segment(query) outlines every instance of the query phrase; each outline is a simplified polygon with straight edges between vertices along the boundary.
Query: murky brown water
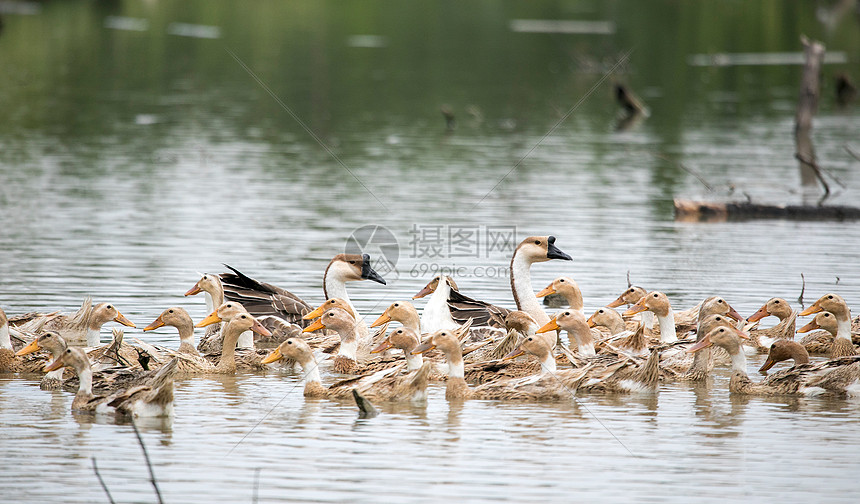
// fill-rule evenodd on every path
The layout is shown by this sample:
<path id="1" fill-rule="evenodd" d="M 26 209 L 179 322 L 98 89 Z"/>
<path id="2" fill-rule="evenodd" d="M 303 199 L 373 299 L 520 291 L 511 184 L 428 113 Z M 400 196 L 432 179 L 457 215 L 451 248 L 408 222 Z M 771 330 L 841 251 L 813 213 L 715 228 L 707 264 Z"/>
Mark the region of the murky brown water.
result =
<path id="1" fill-rule="evenodd" d="M 839 292 L 853 305 L 860 303 L 859 224 L 801 222 L 677 223 L 672 220 L 672 197 L 732 198 L 743 192 L 758 202 L 800 201 L 791 133 L 799 70 L 788 66 L 705 68 L 686 65 L 689 53 L 797 51 L 795 25 L 856 61 L 860 30 L 850 15 L 828 30 L 815 19 L 815 6 L 765 2 L 742 13 L 708 2 L 581 2 L 559 5 L 549 2 L 395 7 L 388 4 L 268 3 L 247 14 L 236 2 L 117 2 L 47 2 L 4 13 L 0 41 L 0 105 L 7 113 L 0 127 L 1 305 L 8 313 L 75 308 L 86 294 L 112 303 L 141 327 L 170 305 L 182 305 L 198 320 L 206 312 L 202 298 L 183 298 L 199 271 L 218 272 L 226 262 L 257 278 L 289 288 L 312 304 L 322 301 L 321 271 L 355 228 L 384 225 L 398 240 L 397 271 L 385 274 L 390 285 L 362 283 L 349 291 L 361 312 L 373 318 L 394 300 L 412 297 L 438 267 L 455 267 L 462 292 L 511 307 L 506 252 L 477 245 L 456 258 L 443 238 L 440 257 L 420 257 L 427 233 L 515 228 L 517 237 L 553 233 L 574 262 L 535 264 L 532 284 L 541 287 L 562 273 L 579 281 L 589 310 L 613 300 L 626 285 L 627 271 L 634 283 L 667 292 L 675 307 L 687 308 L 708 295 L 721 294 L 747 316 L 773 295 L 796 301 L 805 274 L 807 301 L 827 291 Z M 725 368 L 708 385 L 666 384 L 651 398 L 585 396 L 564 404 L 447 403 L 442 388 L 434 386 L 426 407 L 383 406 L 379 418 L 357 421 L 354 404 L 303 399 L 297 376 L 277 373 L 179 381 L 173 423 L 141 426 L 166 502 L 250 501 L 258 468 L 260 501 L 571 501 L 808 500 L 853 501 L 860 403 L 839 401 L 729 397 Z M 129 425 L 69 414 L 71 394 L 39 391 L 37 378 L 2 377 L 0 381 L 0 472 L 8 501 L 104 501 L 89 462 L 94 455 L 117 501 L 154 502 L 143 459 Z M 828 79 L 814 134 L 819 157 L 846 185 L 833 202 L 857 205 L 860 172 L 844 146 L 860 151 L 856 109 L 837 110 Z M 613 133 L 614 106 L 605 83 L 549 135 L 553 126 L 600 77 L 588 64 L 613 60 L 632 47 L 629 79 L 652 110 L 652 116 L 633 131 Z M 511 19 L 614 19 L 614 36 L 513 33 Z M 235 62 L 225 46 L 249 65 L 343 162 L 337 163 Z M 701 18 L 768 34 L 767 42 L 743 35 L 690 35 Z M 173 332 L 126 333 L 159 344 L 178 345 Z M 456 111 L 458 127 L 447 134 L 438 108 L 446 103 Z M 695 170 L 718 189 L 710 194 L 695 178 L 661 155 Z M 178 22 L 220 27 L 219 39 L 193 38 L 217 32 L 171 25 Z M 757 18 L 780 9 L 779 27 L 760 28 Z M 678 17 L 679 27 L 642 31 Z M 842 67 L 826 66 L 826 79 Z"/>

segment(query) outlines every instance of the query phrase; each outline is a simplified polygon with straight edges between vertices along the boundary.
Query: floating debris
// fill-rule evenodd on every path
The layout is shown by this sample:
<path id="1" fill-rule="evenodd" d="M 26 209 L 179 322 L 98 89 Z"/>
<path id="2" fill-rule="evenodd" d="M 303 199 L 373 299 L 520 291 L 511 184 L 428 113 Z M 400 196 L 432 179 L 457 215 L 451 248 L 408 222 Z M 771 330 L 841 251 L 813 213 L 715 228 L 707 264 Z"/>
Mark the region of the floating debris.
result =
<path id="1" fill-rule="evenodd" d="M 729 53 L 695 54 L 688 57 L 688 64 L 692 66 L 744 66 L 787 65 L 801 65 L 805 64 L 804 53 L 800 52 L 786 52 L 782 53 L 775 52 L 771 53 Z M 824 64 L 843 64 L 849 60 L 844 52 L 831 52 L 826 55 Z"/>
<path id="2" fill-rule="evenodd" d="M 610 21 L 555 20 L 527 19 L 516 19 L 510 21 L 510 29 L 515 32 L 530 33 L 551 33 L 574 34 L 591 34 L 610 35 L 615 33 L 616 29 L 614 23 Z"/>
<path id="3" fill-rule="evenodd" d="M 171 23 L 167 29 L 167 33 L 173 35 L 197 38 L 217 39 L 221 37 L 221 29 L 216 26 L 211 26 L 183 23 Z"/>
<path id="4" fill-rule="evenodd" d="M 374 35 L 354 35 L 347 38 L 346 46 L 360 48 L 382 48 L 387 46 L 387 38 L 382 36 Z"/>
<path id="5" fill-rule="evenodd" d="M 145 19 L 119 16 L 107 16 L 104 21 L 104 25 L 106 28 L 119 30 L 132 31 L 147 31 L 149 28 L 149 21 Z"/>

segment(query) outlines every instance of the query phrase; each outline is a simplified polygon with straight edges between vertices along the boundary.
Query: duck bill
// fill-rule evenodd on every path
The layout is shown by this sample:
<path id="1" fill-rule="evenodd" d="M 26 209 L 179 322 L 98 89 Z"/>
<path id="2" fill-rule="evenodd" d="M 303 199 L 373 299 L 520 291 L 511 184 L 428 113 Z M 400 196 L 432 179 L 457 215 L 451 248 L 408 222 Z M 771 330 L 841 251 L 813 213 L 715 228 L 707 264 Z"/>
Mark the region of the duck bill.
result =
<path id="1" fill-rule="evenodd" d="M 311 320 L 320 317 L 324 312 L 325 302 L 318 307 L 312 311 L 303 316 L 303 320 Z"/>
<path id="2" fill-rule="evenodd" d="M 196 284 L 183 295 L 186 296 L 190 296 L 198 294 L 203 291 L 202 290 L 199 285 L 199 281 L 198 283 L 194 283 Z"/>
<path id="3" fill-rule="evenodd" d="M 54 371 L 63 367 L 63 362 L 59 359 L 57 359 L 45 367 L 44 370 L 48 372 Z"/>
<path id="4" fill-rule="evenodd" d="M 797 333 L 805 333 L 822 328 L 813 320 L 799 329 L 798 329 Z"/>
<path id="5" fill-rule="evenodd" d="M 303 329 L 302 333 L 303 332 L 311 332 L 326 328 L 326 326 L 320 321 L 322 320 L 317 319 L 307 327 Z"/>
<path id="6" fill-rule="evenodd" d="M 524 349 L 521 348 L 523 347 L 517 347 L 512 351 L 505 355 L 501 360 L 509 360 L 523 355 L 526 353 Z"/>
<path id="7" fill-rule="evenodd" d="M 24 356 L 42 349 L 38 344 L 38 340 L 34 340 L 28 344 L 28 345 L 16 352 L 15 356 Z"/>
<path id="8" fill-rule="evenodd" d="M 411 298 L 416 299 L 422 298 L 432 293 L 436 290 L 431 287 L 431 283 L 429 283 L 422 289 L 416 294 Z"/>
<path id="9" fill-rule="evenodd" d="M 802 311 L 799 315 L 802 316 L 806 316 L 823 311 L 823 309 L 819 304 L 817 300 L 815 303 L 806 309 Z"/>
<path id="10" fill-rule="evenodd" d="M 159 314 L 159 317 L 154 321 L 148 325 L 143 329 L 144 332 L 153 330 L 160 327 L 164 326 L 165 324 L 163 320 L 163 316 Z"/>
<path id="11" fill-rule="evenodd" d="M 557 322 L 556 318 L 553 318 L 546 324 L 537 330 L 536 333 L 543 333 L 561 329 Z"/>
<path id="12" fill-rule="evenodd" d="M 123 315 L 119 312 L 117 312 L 117 316 L 113 319 L 116 322 L 128 327 L 136 328 L 136 325 L 129 320 Z"/>
<path id="13" fill-rule="evenodd" d="M 589 328 L 593 328 L 596 327 L 596 323 L 594 321 L 594 314 L 588 318 L 587 321 L 587 325 Z"/>
<path id="14" fill-rule="evenodd" d="M 627 303 L 625 301 L 623 298 L 623 295 L 618 297 L 618 298 L 607 305 L 605 306 L 612 308 L 620 307 L 621 306 Z"/>
<path id="15" fill-rule="evenodd" d="M 194 326 L 195 327 L 200 328 L 205 327 L 212 324 L 222 322 L 222 319 L 217 315 L 217 311 L 214 311 Z"/>
<path id="16" fill-rule="evenodd" d="M 777 363 L 775 362 L 777 361 L 773 360 L 769 355 L 764 363 L 759 370 L 760 373 L 764 373 L 768 371 L 770 369 Z"/>
<path id="17" fill-rule="evenodd" d="M 755 322 L 760 320 L 770 315 L 767 309 L 766 305 L 761 307 L 761 308 L 746 320 L 749 322 Z"/>
<path id="18" fill-rule="evenodd" d="M 551 284 L 545 288 L 537 293 L 536 297 L 540 298 L 551 294 L 555 294 L 556 290 L 554 289 L 552 284 Z"/>
<path id="19" fill-rule="evenodd" d="M 711 346 L 711 342 L 709 337 L 705 336 L 704 338 L 686 350 L 689 353 L 694 353 L 703 349 L 707 348 Z"/>
<path id="20" fill-rule="evenodd" d="M 640 301 L 635 304 L 623 313 L 623 316 L 630 316 L 646 311 L 647 307 Z"/>
<path id="21" fill-rule="evenodd" d="M 726 315 L 734 320 L 739 322 L 743 320 L 742 316 L 735 308 L 730 305 L 729 306 L 729 311 Z"/>
<path id="22" fill-rule="evenodd" d="M 371 329 L 372 328 L 380 326 L 386 323 L 391 321 L 391 317 L 388 312 L 388 310 L 387 310 L 370 325 Z"/>
<path id="23" fill-rule="evenodd" d="M 383 352 L 393 347 L 394 346 L 389 339 L 387 339 L 384 341 L 379 345 L 370 351 L 371 354 L 375 354 Z"/>
<path id="24" fill-rule="evenodd" d="M 565 253 L 555 246 L 555 236 L 549 236 L 547 246 L 547 259 L 556 259 L 572 261 L 572 257 Z"/>
<path id="25" fill-rule="evenodd" d="M 436 346 L 430 342 L 425 342 L 413 349 L 411 353 L 414 355 L 422 354 L 427 352 L 436 348 Z"/>
<path id="26" fill-rule="evenodd" d="M 745 332 L 734 327 L 730 327 L 730 329 L 734 331 L 734 334 L 743 340 L 750 340 L 751 338 L 749 334 Z"/>
<path id="27" fill-rule="evenodd" d="M 262 336 L 267 337 L 271 336 L 272 334 L 267 328 L 262 325 L 259 321 L 255 320 L 250 330 Z"/>
<path id="28" fill-rule="evenodd" d="M 367 254 L 363 254 L 362 268 L 361 277 L 363 279 L 370 280 L 381 284 L 386 285 L 386 281 L 373 269 L 370 263 L 370 256 Z"/>
<path id="29" fill-rule="evenodd" d="M 279 348 L 278 347 L 261 360 L 261 364 L 267 364 L 275 362 L 282 359 L 283 357 L 282 353 L 281 353 Z"/>

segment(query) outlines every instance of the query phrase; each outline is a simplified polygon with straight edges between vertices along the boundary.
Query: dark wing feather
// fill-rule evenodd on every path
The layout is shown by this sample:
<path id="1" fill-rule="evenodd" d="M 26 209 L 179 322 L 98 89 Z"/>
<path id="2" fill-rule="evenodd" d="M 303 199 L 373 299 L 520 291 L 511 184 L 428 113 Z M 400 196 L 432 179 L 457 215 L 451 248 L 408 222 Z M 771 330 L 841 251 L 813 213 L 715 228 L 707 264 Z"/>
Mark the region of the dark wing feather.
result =
<path id="1" fill-rule="evenodd" d="M 303 327 L 307 325 L 307 321 L 302 320 L 302 316 L 313 309 L 300 298 L 294 294 L 282 288 L 255 280 L 245 275 L 231 266 L 224 264 L 234 273 L 222 273 L 220 277 L 224 287 L 225 299 L 241 303 L 247 311 L 256 317 L 265 316 L 275 316 Z"/>
<path id="2" fill-rule="evenodd" d="M 510 310 L 468 297 L 453 289 L 451 289 L 448 299 L 448 304 L 453 320 L 459 324 L 463 324 L 471 318 L 473 326 L 478 327 L 485 326 L 500 327 L 504 328 L 504 320 L 510 312 Z"/>

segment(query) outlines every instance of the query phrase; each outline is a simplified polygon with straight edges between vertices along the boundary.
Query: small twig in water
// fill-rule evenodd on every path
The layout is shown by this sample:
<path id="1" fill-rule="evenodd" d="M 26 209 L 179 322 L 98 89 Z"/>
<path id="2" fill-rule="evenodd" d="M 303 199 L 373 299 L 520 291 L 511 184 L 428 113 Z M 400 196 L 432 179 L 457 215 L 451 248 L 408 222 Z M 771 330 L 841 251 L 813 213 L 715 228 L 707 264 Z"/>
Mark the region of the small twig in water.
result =
<path id="1" fill-rule="evenodd" d="M 142 449 L 143 453 L 150 475 L 150 480 L 154 488 L 159 504 L 163 504 L 163 500 L 157 483 L 148 453 L 144 444 L 142 438 L 136 425 L 132 421 L 132 426 L 138 441 Z"/>
<path id="2" fill-rule="evenodd" d="M 682 163 L 674 161 L 662 154 L 658 153 L 654 153 L 653 155 L 658 158 L 663 160 L 674 164 L 678 167 L 697 178 L 707 189 L 708 191 L 713 192 L 715 191 L 714 187 L 704 179 L 704 177 L 696 171 L 683 165 Z"/>
<path id="3" fill-rule="evenodd" d="M 116 504 L 110 492 L 99 471 L 95 457 L 92 457 L 91 459 L 94 472 L 100 484 L 107 496 L 108 500 L 111 504 Z"/>
<path id="4" fill-rule="evenodd" d="M 805 280 L 804 275 L 805 274 L 801 273 L 802 283 L 802 288 L 800 294 L 798 298 L 798 301 L 801 305 L 801 309 L 805 308 L 805 304 L 803 300 L 805 289 Z"/>
<path id="5" fill-rule="evenodd" d="M 840 281 L 840 279 L 837 275 L 836 277 L 836 284 L 838 285 Z"/>
<path id="6" fill-rule="evenodd" d="M 630 271 L 628 268 L 627 273 L 627 277 L 626 275 L 627 281 L 627 285 L 629 289 L 632 285 L 630 278 Z"/>

